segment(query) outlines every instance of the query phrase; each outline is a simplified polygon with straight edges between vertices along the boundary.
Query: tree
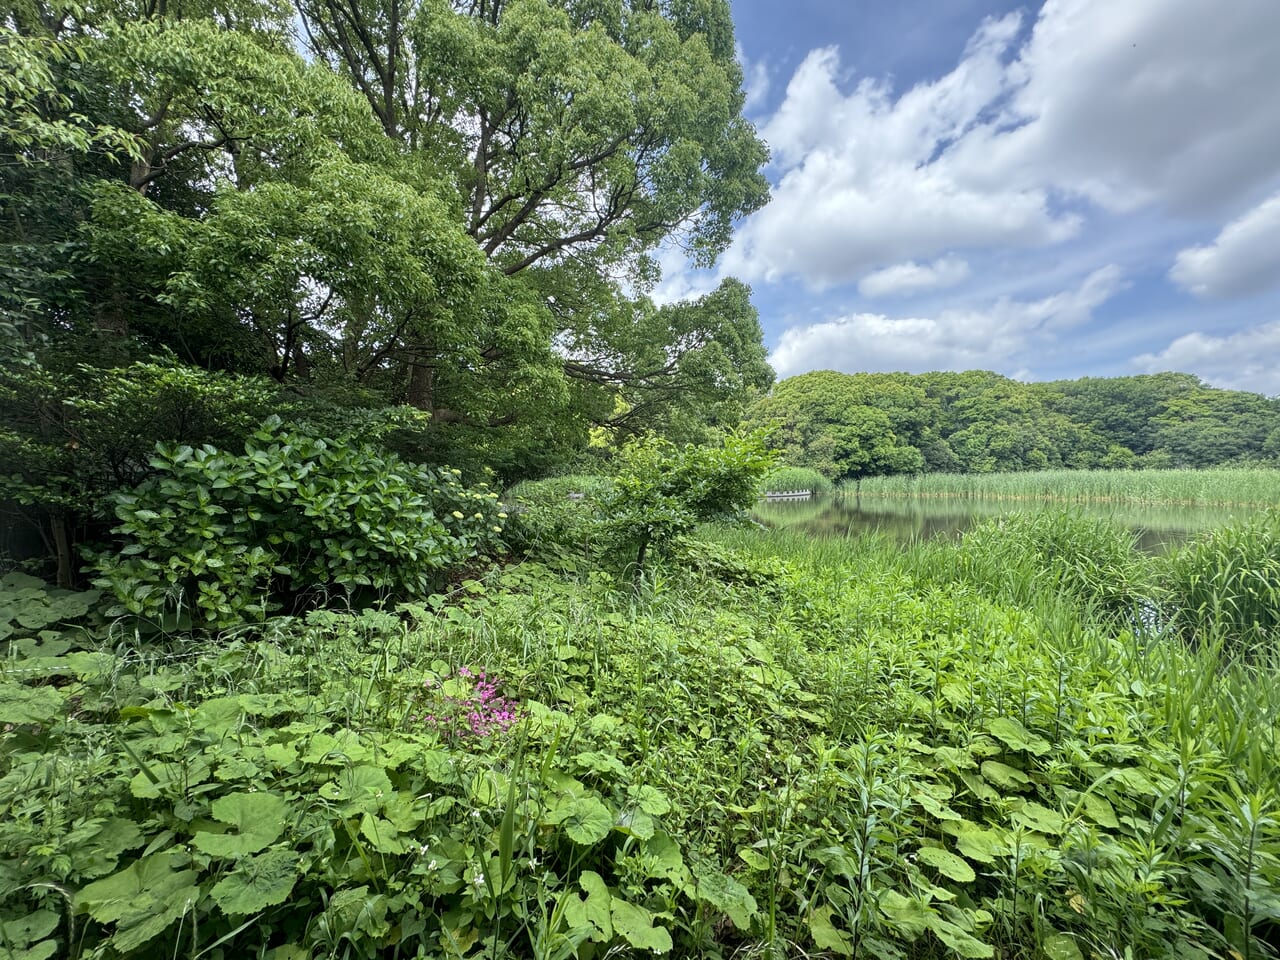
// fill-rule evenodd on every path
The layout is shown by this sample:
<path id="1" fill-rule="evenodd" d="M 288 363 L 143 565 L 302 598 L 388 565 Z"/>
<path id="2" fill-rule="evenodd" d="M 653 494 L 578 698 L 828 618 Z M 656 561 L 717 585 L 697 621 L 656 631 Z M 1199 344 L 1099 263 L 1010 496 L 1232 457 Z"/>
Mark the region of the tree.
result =
<path id="1" fill-rule="evenodd" d="M 774 443 L 781 449 L 785 463 L 814 468 L 835 482 L 858 481 L 867 476 L 914 472 L 923 468 L 925 459 L 917 448 L 899 439 L 892 414 L 876 404 L 881 391 L 890 398 L 889 407 L 906 395 L 900 384 L 829 371 L 821 371 L 790 378 L 777 384 L 770 395 L 753 406 L 750 417 L 751 423 L 779 425 Z"/>
<path id="2" fill-rule="evenodd" d="M 767 198 L 767 183 L 759 173 L 766 151 L 742 116 L 742 74 L 734 58 L 731 20 L 725 0 L 663 5 L 647 2 L 584 4 L 550 0 L 483 0 L 449 3 L 439 0 L 297 0 L 311 54 L 344 73 L 365 98 L 387 135 L 405 148 L 415 175 L 443 179 L 456 194 L 465 232 L 503 275 L 522 277 L 553 304 L 557 341 L 568 345 L 564 372 L 582 383 L 599 410 L 599 385 L 639 387 L 644 396 L 626 399 L 632 411 L 672 410 L 696 377 L 689 338 L 712 341 L 723 328 L 714 323 L 695 329 L 667 326 L 644 299 L 630 300 L 617 278 L 620 272 L 642 287 L 653 272 L 646 252 L 676 232 L 700 263 L 710 263 L 729 242 L 733 219 L 759 208 Z M 426 406 L 434 398 L 429 365 L 413 363 L 408 401 Z M 762 381 L 759 357 L 742 357 L 753 369 L 738 378 L 745 384 Z M 705 308 L 675 319 L 715 320 Z M 702 348 L 696 359 L 706 368 L 712 352 Z M 409 351 L 422 353 L 423 342 L 410 340 Z M 638 325 L 651 336 L 631 336 Z M 668 355 L 654 364 L 653 349 Z M 733 362 L 737 344 L 725 351 Z"/>

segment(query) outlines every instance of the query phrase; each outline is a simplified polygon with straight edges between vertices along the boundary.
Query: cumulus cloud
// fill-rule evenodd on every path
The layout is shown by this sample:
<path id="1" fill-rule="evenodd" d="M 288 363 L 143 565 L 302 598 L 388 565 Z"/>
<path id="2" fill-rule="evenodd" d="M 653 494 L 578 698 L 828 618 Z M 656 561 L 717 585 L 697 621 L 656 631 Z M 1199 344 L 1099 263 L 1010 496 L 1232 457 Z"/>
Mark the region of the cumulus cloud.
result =
<path id="1" fill-rule="evenodd" d="M 1208 245 L 1187 248 L 1179 252 L 1169 276 L 1178 285 L 1201 297 L 1227 297 L 1253 293 L 1280 284 L 1280 195 L 1279 193 L 1223 228 L 1214 242 Z"/>
<path id="2" fill-rule="evenodd" d="M 1276 179 L 1275 157 L 1280 150 L 1280 116 L 1271 106 L 1280 75 L 1275 43 L 1280 33 L 1280 5 L 1271 0 L 1227 0 L 1219 5 L 1193 0 L 1047 0 L 1030 37 L 1006 73 L 1013 93 L 994 122 L 975 130 L 951 151 L 956 176 L 972 186 L 1049 185 L 1080 194 L 1109 209 L 1128 210 L 1154 202 L 1176 211 L 1219 212 Z"/>
<path id="3" fill-rule="evenodd" d="M 885 268 L 863 277 L 858 286 L 859 292 L 866 297 L 876 297 L 911 294 L 929 290 L 955 286 L 969 277 L 970 271 L 968 262 L 953 256 L 938 259 L 931 265 L 922 265 L 910 261 Z"/>
<path id="4" fill-rule="evenodd" d="M 1171 370 L 1194 373 L 1209 383 L 1220 387 L 1253 391 L 1273 396 L 1280 395 L 1280 322 L 1274 322 L 1226 335 L 1218 336 L 1195 332 L 1177 338 L 1163 351 L 1141 355 L 1135 358 L 1134 364 L 1146 373 Z"/>
<path id="5" fill-rule="evenodd" d="M 749 279 L 799 277 L 815 290 L 852 281 L 887 263 L 925 260 L 953 251 L 998 247 L 1025 248 L 1055 243 L 1077 235 L 1089 210 L 1131 211 L 1148 205 L 1177 214 L 1223 215 L 1280 185 L 1274 158 L 1280 154 L 1280 113 L 1271 104 L 1280 79 L 1274 39 L 1280 35 L 1280 4 L 1272 0 L 1124 0 L 1047 0 L 1027 37 L 1017 13 L 983 23 L 950 74 L 897 93 L 888 82 L 866 77 L 852 85 L 835 47 L 813 50 L 794 72 L 780 107 L 761 129 L 774 154 L 775 199 L 745 223 L 726 257 L 725 268 Z"/>
<path id="6" fill-rule="evenodd" d="M 769 360 L 781 377 L 821 368 L 849 371 L 921 371 L 938 369 L 1023 368 L 1018 359 L 1039 345 L 1050 344 L 1058 333 L 1089 321 L 1093 311 L 1123 288 L 1125 282 L 1119 268 L 1110 264 L 1088 275 L 1078 287 L 1035 301 L 1020 301 L 1004 298 L 982 308 L 946 309 L 932 317 L 894 317 L 873 313 L 858 313 L 785 331 Z"/>
<path id="7" fill-rule="evenodd" d="M 979 122 L 990 102 L 1007 92 L 1003 60 L 1020 23 L 1017 15 L 985 23 L 955 71 L 932 83 L 919 85 L 895 100 L 888 84 L 864 79 L 848 96 L 840 91 L 841 63 L 835 47 L 809 53 L 790 81 L 782 105 L 762 129 L 781 175 L 770 204 L 746 221 L 725 259 L 725 269 L 751 279 L 797 275 L 816 288 L 849 282 L 884 263 L 936 255 L 950 249 L 1003 244 L 1027 247 L 1063 239 L 1075 233 L 1077 218 L 1050 212 L 1046 193 L 1041 189 L 975 190 L 963 186 L 936 157 L 940 145 L 956 139 Z"/>

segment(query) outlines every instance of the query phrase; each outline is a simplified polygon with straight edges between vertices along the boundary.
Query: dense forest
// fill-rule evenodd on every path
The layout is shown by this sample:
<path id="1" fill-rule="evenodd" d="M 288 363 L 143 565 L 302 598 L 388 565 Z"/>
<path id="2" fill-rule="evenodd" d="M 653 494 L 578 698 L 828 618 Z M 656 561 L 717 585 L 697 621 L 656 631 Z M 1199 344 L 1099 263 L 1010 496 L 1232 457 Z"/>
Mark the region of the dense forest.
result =
<path id="1" fill-rule="evenodd" d="M 109 496 L 156 475 L 150 457 L 157 441 L 239 451 L 270 414 L 319 438 L 353 437 L 415 463 L 461 468 L 469 479 L 506 482 L 561 467 L 584 449 L 593 428 L 618 440 L 655 430 L 676 441 L 698 440 L 739 419 L 747 399 L 773 382 L 748 288 L 731 279 L 703 298 L 663 307 L 649 300 L 659 242 L 678 242 L 705 264 L 727 246 L 732 222 L 766 202 L 765 148 L 740 113 L 744 98 L 727 3 L 716 1 L 582 3 L 304 0 L 295 8 L 269 0 L 111 0 L 87 4 L 34 0 L 12 6 L 1 20 L 0 225 L 0 454 L 6 526 L 22 523 L 60 559 L 62 582 L 70 581 L 77 544 L 102 537 L 114 518 Z"/>
<path id="2" fill-rule="evenodd" d="M 1211 388 L 1192 375 L 1178 373 L 1026 383 L 985 371 L 875 374 L 847 374 L 823 370 L 785 379 L 749 410 L 750 422 L 779 427 L 776 439 L 790 465 L 815 469 L 833 481 L 855 481 L 864 477 L 923 472 L 985 473 L 1048 469 L 1208 467 L 1226 464 L 1273 463 L 1280 454 L 1280 400 L 1252 393 Z"/>

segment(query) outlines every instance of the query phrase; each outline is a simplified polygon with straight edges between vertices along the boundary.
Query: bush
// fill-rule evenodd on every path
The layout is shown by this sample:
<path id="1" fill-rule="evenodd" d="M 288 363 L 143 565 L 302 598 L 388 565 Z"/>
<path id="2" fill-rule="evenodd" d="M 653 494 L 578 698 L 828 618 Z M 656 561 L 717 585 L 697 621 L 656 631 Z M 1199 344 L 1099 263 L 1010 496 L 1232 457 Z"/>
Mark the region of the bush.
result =
<path id="1" fill-rule="evenodd" d="M 676 545 L 676 539 L 700 522 L 736 519 L 756 500 L 760 482 L 773 463 L 777 453 L 766 449 L 764 430 L 742 435 L 729 434 L 718 447 L 685 445 L 682 449 L 654 437 L 634 441 L 621 451 L 619 470 L 601 504 L 604 517 L 600 536 L 614 563 L 630 568 L 638 582 L 651 546 L 666 554 Z"/>
<path id="2" fill-rule="evenodd" d="M 808 490 L 815 494 L 831 492 L 832 482 L 819 472 L 810 468 L 783 465 L 775 468 L 765 475 L 761 485 L 762 492 L 774 492 Z"/>
<path id="3" fill-rule="evenodd" d="M 159 444 L 151 463 L 158 476 L 114 498 L 125 544 L 120 556 L 103 554 L 96 557 L 97 584 L 112 591 L 122 605 L 118 611 L 153 618 L 186 611 L 193 620 L 218 627 L 264 617 L 269 610 L 312 604 L 335 587 L 348 603 L 427 594 L 440 586 L 448 570 L 497 545 L 502 526 L 496 495 L 464 488 L 453 471 L 435 472 L 356 441 L 329 441 L 301 432 L 286 432 L 274 417 L 247 441 L 243 456 L 208 447 Z"/>
<path id="4" fill-rule="evenodd" d="M 1224 527 L 1185 545 L 1164 560 L 1162 604 L 1175 629 L 1193 641 L 1221 640 L 1228 648 L 1243 651 L 1273 646 L 1280 635 L 1280 509 L 1272 508 L 1254 519 Z"/>

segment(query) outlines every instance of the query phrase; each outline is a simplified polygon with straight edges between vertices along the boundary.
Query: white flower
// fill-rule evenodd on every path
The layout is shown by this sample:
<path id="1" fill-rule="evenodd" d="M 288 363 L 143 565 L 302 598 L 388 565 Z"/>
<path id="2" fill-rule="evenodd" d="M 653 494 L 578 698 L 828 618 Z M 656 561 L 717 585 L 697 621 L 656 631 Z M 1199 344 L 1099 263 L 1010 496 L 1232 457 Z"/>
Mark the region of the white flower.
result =
<path id="1" fill-rule="evenodd" d="M 483 872 L 477 872 L 477 873 L 473 882 L 478 889 L 484 885 L 484 876 Z"/>

